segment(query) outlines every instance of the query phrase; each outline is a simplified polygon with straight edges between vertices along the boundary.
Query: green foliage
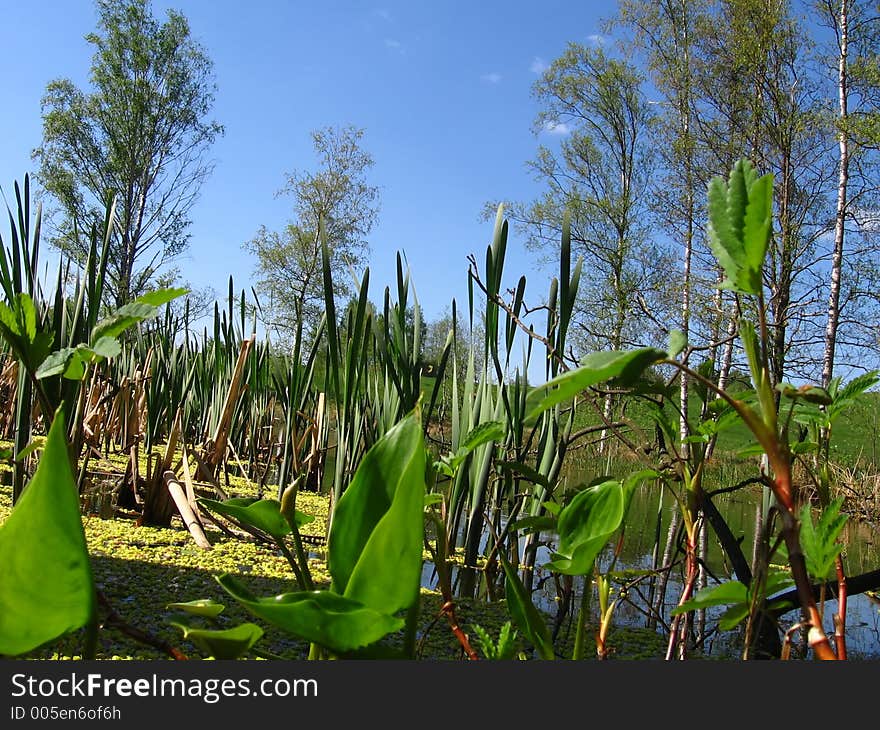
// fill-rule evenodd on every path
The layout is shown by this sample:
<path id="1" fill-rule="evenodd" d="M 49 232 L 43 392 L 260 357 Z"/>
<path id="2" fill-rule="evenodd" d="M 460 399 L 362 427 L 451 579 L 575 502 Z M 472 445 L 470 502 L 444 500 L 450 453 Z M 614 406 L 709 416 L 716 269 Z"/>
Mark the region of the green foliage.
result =
<path id="1" fill-rule="evenodd" d="M 121 353 L 121 344 L 116 339 L 128 329 L 159 314 L 159 307 L 186 293 L 186 288 L 172 288 L 150 292 L 132 302 L 119 308 L 106 318 L 98 322 L 92 330 L 90 344 L 80 343 L 73 347 L 67 347 L 54 352 L 43 360 L 36 372 L 36 377 L 40 379 L 60 375 L 71 380 L 82 380 L 88 365 L 98 363 L 106 359 L 115 357 Z"/>
<path id="2" fill-rule="evenodd" d="M 843 502 L 843 496 L 832 501 L 825 507 L 816 523 L 813 520 L 810 505 L 806 504 L 802 507 L 800 523 L 800 539 L 806 562 L 808 574 L 819 580 L 826 580 L 832 577 L 835 570 L 835 560 L 844 547 L 837 540 L 847 521 L 847 515 L 840 512 Z"/>
<path id="3" fill-rule="evenodd" d="M 621 525 L 624 515 L 624 496 L 621 482 L 614 480 L 608 480 L 582 490 L 562 509 L 557 522 L 559 541 L 558 550 L 552 554 L 553 559 L 546 567 L 561 573 L 571 575 L 585 575 L 591 573 L 596 559 L 611 536 Z"/>
<path id="4" fill-rule="evenodd" d="M 670 615 L 675 616 L 686 612 L 720 606 L 730 606 L 719 618 L 718 628 L 724 631 L 732 629 L 748 617 L 753 603 L 756 598 L 754 584 L 748 587 L 740 581 L 730 581 L 700 590 L 692 598 L 673 609 Z M 791 586 L 794 582 L 788 572 L 770 572 L 763 587 L 762 596 L 771 596 Z M 786 604 L 779 601 L 770 601 L 768 608 L 783 608 Z"/>
<path id="5" fill-rule="evenodd" d="M 225 605 L 209 599 L 200 599 L 187 602 L 176 602 L 165 605 L 167 609 L 179 611 L 188 614 L 213 619 L 220 615 L 225 609 Z"/>
<path id="6" fill-rule="evenodd" d="M 215 659 L 226 660 L 233 660 L 244 656 L 264 634 L 263 629 L 255 624 L 251 623 L 244 623 L 230 629 L 207 629 L 191 627 L 172 620 L 170 623 L 182 631 L 184 639 L 189 641 Z"/>
<path id="7" fill-rule="evenodd" d="M 734 166 L 727 181 L 718 176 L 712 179 L 708 190 L 709 230 L 709 240 L 712 251 L 726 276 L 722 286 L 741 293 L 757 295 L 762 291 L 761 275 L 772 228 L 772 215 L 773 176 L 769 174 L 759 177 L 748 159 L 741 159 Z"/>
<path id="8" fill-rule="evenodd" d="M 373 609 L 361 603 L 329 590 L 295 592 L 266 597 L 257 597 L 242 583 L 229 573 L 217 577 L 220 586 L 253 614 L 291 634 L 339 653 L 343 653 L 369 645 L 391 632 L 401 629 L 404 625 L 404 620 Z M 393 566 L 389 564 L 387 572 L 392 570 Z"/>
<path id="9" fill-rule="evenodd" d="M 120 307 L 147 290 L 167 271 L 166 265 L 188 247 L 188 214 L 213 166 L 206 156 L 215 138 L 223 133 L 223 127 L 207 119 L 214 101 L 212 62 L 191 34 L 187 19 L 179 11 L 170 10 L 166 21 L 160 24 L 152 15 L 148 0 L 101 0 L 97 3 L 98 28 L 85 37 L 94 49 L 89 76 L 91 88 L 83 91 L 66 77 L 50 81 L 43 97 L 43 140 L 33 155 L 39 166 L 39 179 L 44 190 L 54 199 L 63 215 L 56 241 L 66 254 L 82 265 L 89 253 L 80 233 L 100 216 L 109 195 L 116 194 L 118 228 L 109 240 L 112 252 L 103 302 Z"/>
<path id="10" fill-rule="evenodd" d="M 291 532 L 291 527 L 281 510 L 281 504 L 277 500 L 271 499 L 241 498 L 231 498 L 221 502 L 205 498 L 198 498 L 198 503 L 210 510 L 236 520 L 259 530 L 276 539 L 280 539 L 287 535 Z M 313 521 L 313 517 L 297 510 L 296 515 L 297 526 L 301 526 Z"/>
<path id="11" fill-rule="evenodd" d="M 415 410 L 385 434 L 365 455 L 349 487 L 337 504 L 328 539 L 328 566 L 332 579 L 330 590 L 304 591 L 259 599 L 230 574 L 224 574 L 218 578 L 220 585 L 253 614 L 293 634 L 337 653 L 347 652 L 367 646 L 405 625 L 405 621 L 395 615 L 399 611 L 411 608 L 419 596 L 424 532 L 423 516 L 425 493 L 425 449 L 419 412 Z"/>
<path id="12" fill-rule="evenodd" d="M 436 464 L 437 468 L 450 477 L 454 476 L 457 469 L 476 448 L 485 444 L 503 439 L 505 434 L 503 424 L 496 421 L 487 421 L 478 425 L 467 434 L 458 448 L 455 452 L 443 457 Z"/>
<path id="13" fill-rule="evenodd" d="M 478 624 L 472 626 L 476 641 L 484 658 L 488 660 L 509 660 L 514 658 L 516 654 L 516 642 L 517 634 L 509 620 L 501 626 L 497 642 L 493 640 L 490 634 L 483 627 Z"/>
<path id="14" fill-rule="evenodd" d="M 0 528 L 0 654 L 19 655 L 95 621 L 96 601 L 90 562 L 81 520 L 78 494 L 69 460 L 63 415 L 57 414 L 53 422 L 36 472 L 10 515 Z"/>
<path id="15" fill-rule="evenodd" d="M 582 359 L 579 367 L 554 378 L 545 385 L 533 389 L 528 399 L 532 406 L 528 411 L 527 420 L 531 421 L 553 406 L 570 400 L 591 386 L 613 379 L 619 381 L 622 386 L 632 385 L 651 365 L 659 362 L 667 357 L 667 352 L 649 347 L 628 351 L 602 351 L 589 354 Z"/>
<path id="16" fill-rule="evenodd" d="M 505 595 L 511 617 L 526 638 L 535 648 L 541 658 L 545 660 L 555 660 L 555 654 L 549 630 L 543 617 L 533 604 L 527 590 L 513 567 L 501 550 L 499 556 L 505 575 Z"/>

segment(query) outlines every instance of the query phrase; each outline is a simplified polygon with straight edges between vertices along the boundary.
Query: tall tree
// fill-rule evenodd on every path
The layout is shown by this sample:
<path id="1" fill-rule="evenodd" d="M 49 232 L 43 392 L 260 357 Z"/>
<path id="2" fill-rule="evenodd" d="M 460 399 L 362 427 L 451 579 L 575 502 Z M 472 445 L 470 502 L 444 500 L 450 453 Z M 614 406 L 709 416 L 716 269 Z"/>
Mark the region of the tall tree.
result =
<path id="1" fill-rule="evenodd" d="M 609 57 L 601 49 L 570 43 L 565 52 L 548 67 L 532 90 L 541 107 L 534 126 L 536 132 L 549 131 L 562 140 L 553 148 L 542 145 L 530 165 L 537 179 L 547 186 L 543 197 L 530 203 L 511 202 L 507 207 L 509 218 L 528 235 L 528 247 L 557 257 L 564 211 L 570 211 L 572 254 L 585 258 L 578 318 L 572 335 L 582 349 L 618 349 L 645 342 L 646 328 L 633 317 L 647 301 L 649 310 L 659 305 L 660 272 L 667 259 L 662 243 L 650 236 L 647 192 L 654 166 L 650 134 L 655 114 L 642 93 L 642 76 L 627 62 Z M 494 203 L 486 205 L 487 212 L 496 208 Z"/>
<path id="2" fill-rule="evenodd" d="M 91 65 L 91 90 L 82 91 L 66 78 L 51 81 L 43 98 L 43 142 L 32 154 L 39 165 L 38 181 L 59 207 L 54 242 L 64 253 L 82 263 L 89 248 L 85 234 L 94 220 L 101 220 L 107 203 L 115 194 L 117 227 L 108 272 L 108 299 L 118 307 L 145 291 L 161 276 L 172 279 L 175 272 L 168 267 L 188 245 L 189 212 L 214 164 L 206 158 L 209 148 L 224 128 L 209 118 L 216 92 L 212 61 L 191 35 L 188 20 L 178 11 L 169 10 L 164 24 L 154 19 L 148 0 L 97 0 L 98 29 L 85 38 L 95 49 Z"/>
<path id="3" fill-rule="evenodd" d="M 322 276 L 321 226 L 332 258 L 331 265 L 334 270 L 360 267 L 365 263 L 368 252 L 367 236 L 375 225 L 379 210 L 379 188 L 367 183 L 367 176 L 374 163 L 372 156 L 360 146 L 364 131 L 352 126 L 338 128 L 328 127 L 312 132 L 313 145 L 319 164 L 316 172 L 289 172 L 285 186 L 278 194 L 293 197 L 293 217 L 282 231 L 270 231 L 264 225 L 243 247 L 257 257 L 256 268 L 260 289 L 270 297 L 273 319 L 268 324 L 283 337 L 294 330 L 301 320 L 307 333 L 316 326 L 324 307 Z M 335 295 L 341 298 L 353 293 L 344 275 L 334 276 Z"/>
<path id="4" fill-rule="evenodd" d="M 858 307 L 864 298 L 859 296 L 860 280 L 872 272 L 865 264 L 876 257 L 876 250 L 856 250 L 847 231 L 848 225 L 857 231 L 876 228 L 877 154 L 880 144 L 880 65 L 877 54 L 880 37 L 880 18 L 876 13 L 876 3 L 857 0 L 821 0 L 817 4 L 823 22 L 833 33 L 833 51 L 828 56 L 828 65 L 834 67 L 836 92 L 837 184 L 822 367 L 822 384 L 827 387 L 833 378 L 835 363 L 839 355 L 838 340 L 841 329 L 845 332 L 844 342 L 857 343 L 859 334 L 849 332 L 857 329 L 858 317 L 847 320 L 843 315 L 846 306 Z M 858 263 L 855 268 L 849 260 L 854 257 Z"/>

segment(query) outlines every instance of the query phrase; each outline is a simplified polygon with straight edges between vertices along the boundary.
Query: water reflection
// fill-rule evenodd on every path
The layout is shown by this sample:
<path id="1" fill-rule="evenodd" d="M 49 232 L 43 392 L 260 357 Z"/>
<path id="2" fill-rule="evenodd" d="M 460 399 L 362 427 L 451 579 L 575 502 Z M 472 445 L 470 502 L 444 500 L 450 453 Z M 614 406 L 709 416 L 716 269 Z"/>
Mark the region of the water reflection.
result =
<path id="1" fill-rule="evenodd" d="M 662 563 L 662 552 L 670 522 L 678 509 L 666 490 L 661 495 L 656 487 L 645 485 L 636 492 L 631 505 L 623 547 L 615 565 L 615 571 L 620 574 L 617 586 L 630 583 L 625 600 L 619 600 L 614 615 L 614 626 L 653 628 L 665 636 L 664 621 L 678 602 L 683 586 L 681 566 L 676 566 L 669 574 L 658 622 L 652 618 L 658 615 L 650 610 L 658 599 L 647 576 L 636 576 L 637 571 L 651 571 L 652 567 Z M 866 594 L 850 595 L 847 602 L 847 650 L 850 659 L 880 659 L 880 603 Z M 755 491 L 741 491 L 716 497 L 714 502 L 727 521 L 748 560 L 752 560 L 761 499 L 760 487 Z M 853 576 L 880 568 L 880 531 L 870 523 L 847 524 L 842 536 L 844 565 L 847 576 Z M 706 633 L 703 638 L 702 651 L 709 656 L 739 658 L 743 645 L 742 628 L 721 633 L 716 629 L 717 618 L 725 611 L 723 607 L 706 611 Z M 548 549 L 542 545 L 538 550 L 533 585 L 533 601 L 552 617 L 556 615 L 560 597 L 557 582 L 541 567 L 551 559 Z M 710 527 L 708 531 L 706 565 L 709 583 L 733 579 L 733 573 Z M 825 629 L 829 636 L 833 633 L 832 616 L 838 609 L 834 599 L 824 602 Z M 421 582 L 425 587 L 438 588 L 433 564 L 425 563 Z M 800 620 L 797 608 L 780 617 L 781 626 L 786 629 Z M 584 585 L 583 579 L 575 578 L 571 604 L 576 606 Z M 606 571 L 613 558 L 610 545 L 599 559 L 599 566 Z M 485 580 L 477 580 L 477 598 L 489 599 Z M 463 569 L 453 567 L 452 574 L 454 588 L 460 585 Z M 595 585 L 591 583 L 592 605 L 596 605 Z M 795 656 L 800 641 L 795 641 Z M 574 623 L 570 614 L 566 622 Z"/>

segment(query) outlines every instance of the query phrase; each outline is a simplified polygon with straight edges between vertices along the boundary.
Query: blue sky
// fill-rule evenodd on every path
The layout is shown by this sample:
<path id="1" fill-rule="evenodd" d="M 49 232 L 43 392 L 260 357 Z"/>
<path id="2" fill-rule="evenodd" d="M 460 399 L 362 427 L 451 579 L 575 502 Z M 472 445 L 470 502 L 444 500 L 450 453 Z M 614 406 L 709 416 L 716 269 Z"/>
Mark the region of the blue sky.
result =
<path id="1" fill-rule="evenodd" d="M 162 18 L 169 6 L 187 15 L 194 35 L 214 61 L 218 88 L 214 116 L 227 130 L 211 151 L 217 165 L 192 212 L 191 248 L 178 265 L 194 286 L 212 286 L 222 297 L 231 273 L 237 290 L 252 285 L 254 262 L 241 246 L 263 225 L 273 230 L 282 228 L 289 216 L 290 199 L 274 197 L 289 171 L 315 169 L 310 130 L 325 126 L 353 125 L 364 128 L 363 146 L 376 159 L 369 181 L 381 188 L 381 212 L 370 238 L 371 299 L 379 303 L 385 286 L 394 283 L 395 252 L 404 251 L 411 268 L 415 289 L 429 319 L 437 318 L 456 296 L 461 307 L 466 302 L 467 254 L 475 253 L 482 262 L 493 224 L 479 219 L 485 200 L 533 198 L 540 190 L 524 165 L 540 143 L 553 143 L 552 133 L 533 134 L 531 126 L 538 109 L 529 92 L 542 66 L 561 53 L 567 42 L 598 43 L 601 19 L 614 12 L 614 3 L 542 2 L 324 2 L 153 0 L 154 15 Z M 66 75 L 81 87 L 87 84 L 92 48 L 82 37 L 95 28 L 96 16 L 92 0 L 55 0 L 36 3 L 6 3 L 0 16 L 0 45 L 4 53 L 5 110 L 0 117 L 0 185 L 8 196 L 14 182 L 33 170 L 30 152 L 41 140 L 40 98 L 49 80 Z M 511 287 L 522 272 L 529 276 L 530 302 L 544 297 L 550 273 L 537 267 L 517 233 L 510 237 L 506 283 Z"/>

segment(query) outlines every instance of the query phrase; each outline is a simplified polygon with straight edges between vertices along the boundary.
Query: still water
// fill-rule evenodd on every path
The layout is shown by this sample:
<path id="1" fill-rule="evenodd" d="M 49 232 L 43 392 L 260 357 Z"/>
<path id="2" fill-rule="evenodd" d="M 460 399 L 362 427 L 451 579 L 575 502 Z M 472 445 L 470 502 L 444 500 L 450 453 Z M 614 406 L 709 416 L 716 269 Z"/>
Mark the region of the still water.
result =
<path id="1" fill-rule="evenodd" d="M 656 560 L 661 561 L 670 521 L 678 508 L 668 491 L 646 483 L 635 494 L 628 516 L 625 540 L 614 567 L 616 572 L 649 571 L 655 564 L 655 550 L 659 534 L 659 556 Z M 847 650 L 850 659 L 880 659 L 880 602 L 866 594 L 850 595 L 847 602 Z M 880 528 L 874 524 L 849 520 L 840 540 L 844 543 L 843 560 L 847 576 L 851 577 L 880 568 Z M 752 491 L 745 490 L 716 497 L 715 504 L 742 545 L 745 556 L 751 559 L 760 510 L 761 494 L 758 488 Z M 650 581 L 644 577 L 636 586 L 627 591 L 626 600 L 618 601 L 614 616 L 614 625 L 643 628 L 651 625 L 646 614 L 649 606 Z M 716 629 L 717 618 L 725 609 L 707 610 L 706 636 L 702 652 L 715 657 L 738 658 L 742 651 L 741 628 L 719 633 Z M 559 606 L 557 585 L 541 567 L 551 559 L 547 548 L 540 547 L 537 554 L 533 602 L 553 616 Z M 708 533 L 706 562 L 709 585 L 734 578 L 733 574 L 711 529 L 707 527 Z M 682 570 L 677 567 L 670 572 L 664 597 L 662 614 L 668 622 L 669 612 L 678 602 L 682 587 Z M 832 616 L 838 609 L 834 599 L 824 602 L 825 631 L 833 634 Z M 780 617 L 781 628 L 787 629 L 799 620 L 799 611 L 794 609 Z M 426 565 L 423 574 L 423 585 L 436 589 L 436 579 L 432 565 Z M 610 546 L 599 559 L 600 568 L 607 571 L 612 559 Z M 583 581 L 576 580 L 573 587 L 577 597 L 583 589 Z M 595 585 L 591 585 L 593 596 L 591 605 L 596 608 Z M 657 625 L 656 630 L 665 634 L 664 627 Z"/>

